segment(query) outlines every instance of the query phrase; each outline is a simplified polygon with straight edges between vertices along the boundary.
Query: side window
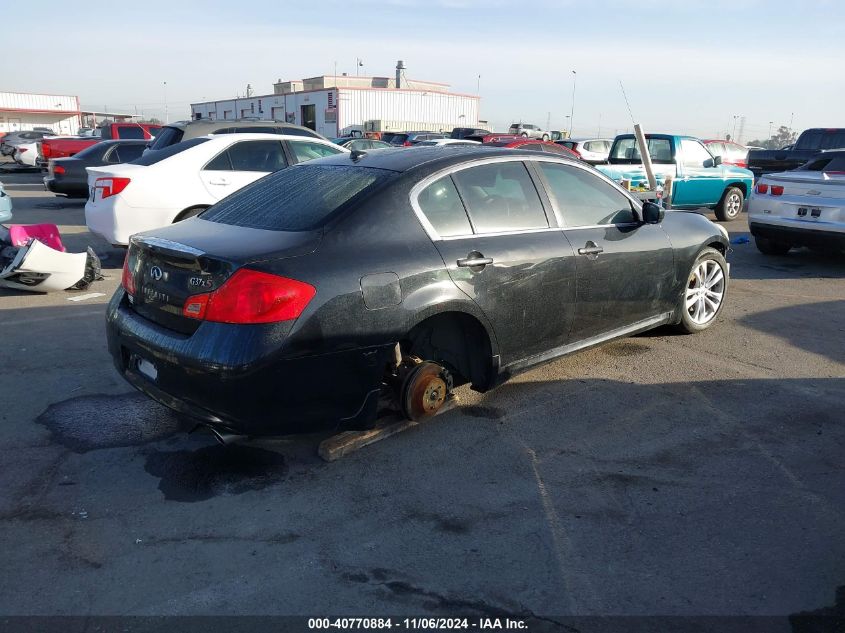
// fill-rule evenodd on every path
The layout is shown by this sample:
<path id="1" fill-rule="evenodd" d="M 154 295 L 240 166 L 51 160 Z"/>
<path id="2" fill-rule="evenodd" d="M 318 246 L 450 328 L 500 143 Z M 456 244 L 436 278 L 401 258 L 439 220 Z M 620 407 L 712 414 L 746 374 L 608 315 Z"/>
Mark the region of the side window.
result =
<path id="1" fill-rule="evenodd" d="M 626 196 L 599 178 L 582 169 L 548 162 L 537 163 L 549 184 L 550 193 L 556 201 L 567 227 L 576 227 L 632 223 L 636 220 L 631 204 Z"/>
<path id="2" fill-rule="evenodd" d="M 232 171 L 232 166 L 228 150 L 224 150 L 209 162 L 204 168 L 204 170 L 213 171 Z"/>
<path id="3" fill-rule="evenodd" d="M 109 151 L 108 150 L 103 158 L 106 163 L 114 164 L 124 162 L 121 158 L 119 148 L 119 146 L 115 145 Z"/>
<path id="4" fill-rule="evenodd" d="M 120 162 L 128 162 L 138 158 L 144 153 L 145 146 L 141 144 L 125 144 L 119 146 L 119 154 L 121 159 Z"/>
<path id="5" fill-rule="evenodd" d="M 277 141 L 267 140 L 240 141 L 229 147 L 228 153 L 232 169 L 238 171 L 275 172 L 287 166 L 283 153 L 281 143 Z"/>
<path id="6" fill-rule="evenodd" d="M 431 184 L 421 191 L 417 199 L 420 209 L 439 235 L 445 237 L 472 234 L 472 229 L 465 210 L 454 184 L 448 175 Z"/>
<path id="7" fill-rule="evenodd" d="M 705 161 L 712 158 L 709 152 L 697 141 L 686 139 L 681 139 L 681 145 L 683 157 L 683 163 L 684 167 L 693 168 L 702 168 Z"/>
<path id="8" fill-rule="evenodd" d="M 123 139 L 145 139 L 144 129 L 139 126 L 118 126 L 118 138 Z"/>
<path id="9" fill-rule="evenodd" d="M 466 206 L 476 233 L 484 233 L 544 228 L 549 226 L 538 194 L 530 177 L 526 167 L 522 162 L 512 161 L 477 166 L 457 172 L 452 176 Z"/>
<path id="10" fill-rule="evenodd" d="M 338 147 L 333 147 L 326 145 L 305 141 L 289 141 L 289 145 L 295 156 L 297 163 L 303 162 L 314 159 L 333 155 L 343 151 Z"/>

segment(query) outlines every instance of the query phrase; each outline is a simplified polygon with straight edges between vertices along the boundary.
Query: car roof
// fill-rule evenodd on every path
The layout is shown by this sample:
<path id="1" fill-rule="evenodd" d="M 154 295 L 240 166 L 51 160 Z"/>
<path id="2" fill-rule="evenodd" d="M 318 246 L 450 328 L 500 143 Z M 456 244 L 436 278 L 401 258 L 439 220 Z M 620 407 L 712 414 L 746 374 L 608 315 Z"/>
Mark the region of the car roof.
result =
<path id="1" fill-rule="evenodd" d="M 182 129 L 189 127 L 220 127 L 221 125 L 236 126 L 248 126 L 265 127 L 275 125 L 306 130 L 314 134 L 314 130 L 303 126 L 283 121 L 271 120 L 259 120 L 251 119 L 220 119 L 214 120 L 210 119 L 188 120 L 177 121 L 165 124 L 163 127 L 170 127 Z"/>
<path id="2" fill-rule="evenodd" d="M 519 157 L 536 159 L 539 157 L 568 159 L 575 164 L 577 161 L 564 154 L 541 154 L 537 152 L 489 145 L 485 144 L 452 145 L 402 147 L 376 150 L 370 153 L 355 153 L 358 158 L 353 160 L 349 155 L 339 155 L 308 161 L 308 164 L 347 166 L 351 165 L 381 169 L 399 172 L 406 172 L 425 165 L 433 169 L 460 163 L 473 159 L 500 157 Z"/>
<path id="3" fill-rule="evenodd" d="M 246 133 L 208 134 L 198 138 L 207 138 L 213 141 L 223 142 L 228 139 L 243 140 L 287 140 L 291 141 L 316 142 L 327 145 L 336 145 L 336 143 L 317 137 L 308 137 L 299 135 L 263 133 Z"/>

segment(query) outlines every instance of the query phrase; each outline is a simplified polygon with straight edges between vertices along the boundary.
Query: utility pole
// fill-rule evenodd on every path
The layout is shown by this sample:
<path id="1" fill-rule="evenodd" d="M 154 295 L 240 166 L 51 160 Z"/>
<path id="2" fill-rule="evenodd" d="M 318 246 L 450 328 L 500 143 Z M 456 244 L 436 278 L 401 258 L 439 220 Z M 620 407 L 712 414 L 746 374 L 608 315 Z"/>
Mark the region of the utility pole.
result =
<path id="1" fill-rule="evenodd" d="M 769 130 L 767 140 L 771 139 L 772 137 L 772 131 L 773 121 L 770 121 L 769 124 Z"/>
<path id="2" fill-rule="evenodd" d="M 165 81 L 163 82 L 164 100 L 164 108 L 165 120 L 165 124 L 169 123 L 169 118 L 167 98 L 167 82 Z"/>
<path id="3" fill-rule="evenodd" d="M 477 95 L 480 96 L 480 86 L 481 74 L 478 74 L 477 77 Z"/>
<path id="4" fill-rule="evenodd" d="M 571 138 L 572 134 L 572 130 L 574 118 L 575 91 L 576 89 L 577 71 L 572 70 L 573 78 L 573 83 L 572 98 L 570 119 L 569 124 L 568 137 Z"/>

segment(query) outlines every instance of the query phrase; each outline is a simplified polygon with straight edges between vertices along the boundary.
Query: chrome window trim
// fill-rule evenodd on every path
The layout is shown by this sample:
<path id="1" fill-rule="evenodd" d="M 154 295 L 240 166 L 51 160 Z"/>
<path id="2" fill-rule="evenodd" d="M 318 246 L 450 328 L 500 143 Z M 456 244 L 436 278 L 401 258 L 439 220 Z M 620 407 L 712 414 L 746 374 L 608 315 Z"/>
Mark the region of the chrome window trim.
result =
<path id="1" fill-rule="evenodd" d="M 564 165 L 587 171 L 613 187 L 632 203 L 633 208 L 642 216 L 642 204 L 620 185 L 588 164 L 580 164 L 563 156 L 558 157 L 551 154 L 538 154 L 529 156 L 500 156 L 489 158 L 482 158 L 441 169 L 425 177 L 412 188 L 409 195 L 411 205 L 417 218 L 432 241 L 444 241 L 477 237 L 499 236 L 548 231 L 605 228 L 613 226 L 633 226 L 638 223 L 629 223 L 568 227 L 564 221 L 555 199 L 549 193 L 545 182 L 535 183 L 541 185 L 549 198 L 558 226 L 489 233 L 474 233 L 451 236 L 440 236 L 423 212 L 418 201 L 418 197 L 422 190 L 439 179 L 465 169 L 481 165 L 505 162 L 546 162 Z M 528 168 L 532 180 L 536 179 Z"/>

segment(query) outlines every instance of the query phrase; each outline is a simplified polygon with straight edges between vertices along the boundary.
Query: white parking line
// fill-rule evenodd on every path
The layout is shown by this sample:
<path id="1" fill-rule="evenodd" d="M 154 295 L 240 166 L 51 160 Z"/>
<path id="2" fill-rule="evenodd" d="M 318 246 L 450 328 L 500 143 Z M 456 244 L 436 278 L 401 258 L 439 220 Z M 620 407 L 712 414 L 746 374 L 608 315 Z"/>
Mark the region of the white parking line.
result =
<path id="1" fill-rule="evenodd" d="M 68 298 L 67 301 L 77 302 L 98 297 L 105 296 L 105 293 L 93 292 L 95 293 L 90 293 L 73 297 Z"/>

